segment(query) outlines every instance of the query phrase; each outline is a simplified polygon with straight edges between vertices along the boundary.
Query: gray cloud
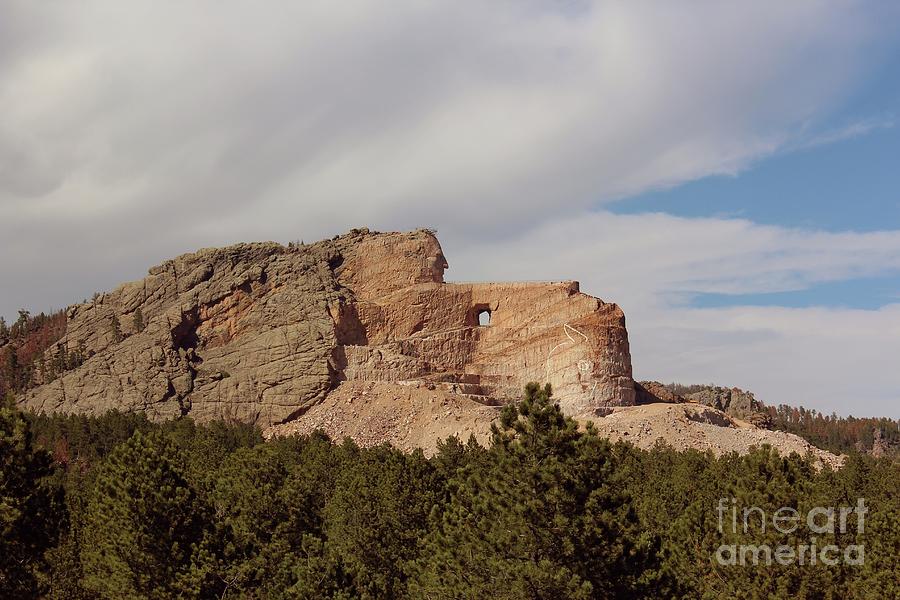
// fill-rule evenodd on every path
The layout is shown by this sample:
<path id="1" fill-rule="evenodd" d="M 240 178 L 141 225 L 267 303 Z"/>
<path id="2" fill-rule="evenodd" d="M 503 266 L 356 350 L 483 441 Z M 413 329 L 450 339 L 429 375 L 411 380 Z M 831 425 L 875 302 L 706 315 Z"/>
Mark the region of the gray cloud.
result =
<path id="1" fill-rule="evenodd" d="M 37 310 L 65 304 L 140 275 L 151 265 L 186 250 L 250 239 L 313 240 L 359 225 L 391 230 L 427 225 L 439 228 L 458 279 L 477 275 L 478 260 L 453 261 L 453 249 L 480 248 L 485 254 L 507 255 L 525 233 L 593 214 L 590 210 L 628 195 L 718 173 L 737 173 L 765 155 L 825 140 L 820 125 L 885 51 L 880 43 L 897 28 L 898 10 L 878 3 L 791 2 L 666 4 L 599 2 L 497 2 L 477 7 L 454 2 L 271 2 L 266 4 L 149 2 L 16 3 L 0 1 L 0 282 L 0 314 L 11 316 L 20 305 Z M 623 241 L 616 294 L 662 307 L 628 271 L 641 265 L 640 250 L 653 239 Z M 762 290 L 790 271 L 768 262 L 772 269 L 738 281 L 705 280 L 703 285 Z M 689 271 L 693 278 L 732 260 L 726 246 L 709 241 L 709 259 Z M 591 261 L 568 262 L 566 250 L 553 248 L 554 265 L 590 280 Z M 650 216 L 633 221 L 636 237 L 656 224 Z M 691 289 L 695 281 L 668 281 L 673 290 Z M 528 272 L 506 264 L 508 273 Z"/>

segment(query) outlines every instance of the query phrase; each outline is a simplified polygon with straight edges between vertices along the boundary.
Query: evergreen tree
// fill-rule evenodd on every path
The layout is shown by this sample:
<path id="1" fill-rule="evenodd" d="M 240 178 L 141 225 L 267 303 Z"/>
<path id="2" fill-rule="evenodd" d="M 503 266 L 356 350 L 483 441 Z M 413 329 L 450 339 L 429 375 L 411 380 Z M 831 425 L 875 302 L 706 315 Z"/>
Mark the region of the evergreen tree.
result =
<path id="1" fill-rule="evenodd" d="M 29 311 L 25 309 L 19 309 L 18 313 L 18 317 L 11 329 L 12 337 L 17 338 L 22 337 L 28 333 L 31 316 Z"/>
<path id="2" fill-rule="evenodd" d="M 4 377 L 6 381 L 7 389 L 11 391 L 18 391 L 22 389 L 23 375 L 22 370 L 19 365 L 18 354 L 14 347 L 8 347 L 4 349 L 4 362 L 3 367 Z"/>
<path id="3" fill-rule="evenodd" d="M 85 587 L 104 598 L 202 598 L 221 591 L 223 583 L 217 575 L 210 512 L 183 476 L 174 447 L 160 434 L 143 435 L 137 431 L 129 440 L 115 449 L 100 469 L 86 509 L 84 539 L 81 551 Z"/>
<path id="4" fill-rule="evenodd" d="M 898 596 L 900 467 L 889 459 L 851 453 L 839 470 L 817 469 L 808 457 L 780 456 L 768 447 L 720 457 L 695 451 L 679 452 L 661 445 L 647 451 L 601 439 L 590 425 L 583 428 L 560 413 L 548 389 L 530 385 L 521 403 L 503 409 L 489 449 L 450 437 L 431 459 L 385 447 L 361 448 L 349 440 L 335 445 L 322 433 L 263 442 L 258 428 L 228 423 L 197 425 L 188 419 L 152 424 L 144 414 L 113 412 L 95 418 L 82 415 L 19 415 L 10 397 L 0 412 L 0 598 L 310 598 L 643 598 L 716 599 L 720 598 L 832 600 Z M 864 544 L 865 564 L 719 564 L 715 551 L 724 543 L 795 547 L 813 542 L 841 547 Z M 851 507 L 862 497 L 869 509 L 863 530 L 852 517 L 846 532 L 811 532 L 804 519 L 812 507 Z M 787 533 L 773 529 L 771 517 L 781 508 L 795 509 L 802 517 L 799 529 Z M 742 509 L 759 507 L 744 533 Z M 719 500 L 726 500 L 723 529 L 719 530 Z M 737 531 L 731 530 L 731 502 L 737 506 Z M 66 513 L 57 502 L 59 487 L 65 489 Z M 51 449 L 58 468 L 51 469 L 48 453 L 31 447 Z"/>
<path id="5" fill-rule="evenodd" d="M 50 572 L 46 578 L 47 600 L 93 600 L 97 596 L 83 587 L 84 573 L 81 562 L 81 549 L 83 545 L 84 520 L 86 492 L 90 484 L 90 476 L 86 477 L 79 474 L 69 474 L 65 493 L 68 521 L 68 527 L 61 530 L 59 544 L 47 553 Z"/>
<path id="6" fill-rule="evenodd" d="M 451 501 L 443 515 L 434 514 L 436 522 L 423 547 L 410 587 L 411 597 L 484 598 L 582 598 L 642 595 L 640 575 L 645 569 L 646 558 L 635 546 L 637 523 L 614 476 L 617 459 L 610 443 L 599 439 L 593 429 L 581 434 L 574 420 L 564 417 L 552 400 L 550 388 L 529 384 L 522 403 L 504 408 L 500 427 L 494 427 L 492 459 L 484 470 L 468 465 L 451 482 Z"/>
<path id="7" fill-rule="evenodd" d="M 109 323 L 110 332 L 111 332 L 114 343 L 120 343 L 123 339 L 123 335 L 121 327 L 121 323 L 117 315 L 113 314 L 110 318 Z"/>
<path id="8" fill-rule="evenodd" d="M 854 583 L 853 590 L 857 598 L 900 598 L 900 509 L 895 501 L 893 505 L 881 506 L 882 510 L 874 511 L 866 522 L 864 535 L 859 537 L 865 549 L 865 561 L 860 574 Z M 899 472 L 894 476 L 900 476 Z"/>
<path id="9" fill-rule="evenodd" d="M 142 310 L 139 306 L 134 312 L 133 317 L 133 327 L 135 332 L 138 333 L 142 332 L 144 330 L 145 324 L 142 312 Z"/>
<path id="10" fill-rule="evenodd" d="M 228 571 L 225 577 L 233 593 L 249 595 L 256 591 L 284 589 L 293 583 L 292 566 L 297 561 L 290 543 L 284 539 L 282 525 L 288 521 L 288 508 L 280 494 L 296 460 L 289 441 L 277 440 L 272 443 L 238 450 L 226 460 L 216 474 L 212 495 L 217 512 L 221 517 L 229 538 Z"/>
<path id="11" fill-rule="evenodd" d="M 365 600 L 401 597 L 405 591 L 407 564 L 417 557 L 417 542 L 426 532 L 429 512 L 443 491 L 435 478 L 434 469 L 420 452 L 407 455 L 393 448 L 382 446 L 363 453 L 340 473 L 336 481 L 334 491 L 324 508 L 324 521 L 326 537 L 326 551 L 337 560 L 341 570 L 351 579 L 354 595 Z"/>
<path id="12" fill-rule="evenodd" d="M 55 542 L 61 520 L 58 491 L 45 479 L 51 472 L 49 454 L 33 448 L 30 427 L 9 397 L 0 402 L 0 598 L 22 598 L 34 596 L 38 591 L 40 578 L 46 566 L 43 553 Z"/>

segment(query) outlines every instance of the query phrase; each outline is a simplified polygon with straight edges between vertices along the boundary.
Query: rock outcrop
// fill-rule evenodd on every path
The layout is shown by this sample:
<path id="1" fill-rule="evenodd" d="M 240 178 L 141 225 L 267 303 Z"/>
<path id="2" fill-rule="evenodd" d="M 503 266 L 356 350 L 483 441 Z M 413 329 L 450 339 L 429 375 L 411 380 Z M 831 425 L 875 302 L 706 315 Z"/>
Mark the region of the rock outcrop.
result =
<path id="1" fill-rule="evenodd" d="M 516 399 L 529 381 L 550 382 L 561 408 L 584 424 L 592 421 L 602 434 L 648 447 L 661 440 L 675 447 L 743 452 L 765 442 L 784 452 L 812 452 L 822 464 L 839 464 L 839 458 L 812 448 L 797 436 L 756 428 L 750 419 L 763 408 L 750 394 L 736 389 L 695 386 L 680 395 L 661 383 L 634 383 L 624 315 L 619 307 L 580 292 L 578 282 L 448 283 L 443 280 L 447 263 L 434 232 L 377 233 L 362 229 L 312 245 L 244 244 L 186 254 L 153 268 L 145 278 L 66 309 L 64 335 L 51 351 L 64 356 L 77 349 L 78 367 L 62 373 L 35 373 L 38 385 L 19 397 L 20 404 L 36 411 L 99 414 L 111 409 L 141 411 L 158 420 L 188 415 L 197 420 L 237 420 L 261 425 L 269 436 L 324 430 L 335 438 L 350 437 L 364 445 L 383 443 L 430 452 L 450 434 L 486 442 L 501 405 Z"/>
<path id="2" fill-rule="evenodd" d="M 667 403 L 683 403 L 688 401 L 682 396 L 675 393 L 667 386 L 659 382 L 650 381 L 635 382 L 636 398 L 636 404 Z"/>
<path id="3" fill-rule="evenodd" d="M 85 349 L 85 364 L 27 392 L 20 402 L 32 410 L 98 414 L 110 409 L 145 412 L 155 420 L 187 415 L 199 420 L 234 419 L 266 426 L 291 420 L 323 401 L 341 382 L 384 382 L 431 386 L 481 405 L 499 405 L 517 397 L 528 380 L 550 381 L 563 409 L 572 414 L 635 403 L 625 319 L 620 307 L 579 292 L 577 282 L 445 284 L 443 274 L 447 264 L 438 241 L 430 230 L 381 234 L 362 229 L 313 245 L 243 244 L 184 255 L 151 269 L 147 277 L 68 309 L 63 347 Z"/>
<path id="4" fill-rule="evenodd" d="M 685 399 L 718 409 L 733 417 L 761 426 L 766 426 L 770 421 L 765 405 L 756 399 L 753 393 L 736 388 L 731 388 L 715 386 L 703 386 L 696 390 L 685 395 Z"/>

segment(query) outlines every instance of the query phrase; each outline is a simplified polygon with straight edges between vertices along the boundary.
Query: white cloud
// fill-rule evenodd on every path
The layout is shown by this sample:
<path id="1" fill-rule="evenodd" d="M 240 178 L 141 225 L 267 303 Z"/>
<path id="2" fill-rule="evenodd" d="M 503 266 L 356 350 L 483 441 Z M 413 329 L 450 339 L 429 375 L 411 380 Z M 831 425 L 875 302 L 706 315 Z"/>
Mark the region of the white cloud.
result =
<path id="1" fill-rule="evenodd" d="M 399 1 L 242 3 L 128 2 L 20 3 L 0 0 L 0 280 L 0 314 L 65 304 L 143 273 L 147 266 L 194 248 L 250 239 L 317 239 L 360 224 L 382 229 L 435 225 L 454 249 L 472 244 L 503 254 L 518 244 L 515 233 L 545 222 L 567 242 L 567 226 L 599 244 L 589 250 L 610 260 L 600 293 L 629 305 L 641 370 L 653 344 L 642 332 L 664 324 L 670 301 L 692 291 L 761 291 L 790 288 L 896 266 L 895 237 L 889 233 L 860 238 L 762 228 L 744 221 L 666 220 L 667 216 L 590 217 L 591 207 L 635 193 L 715 174 L 738 172 L 764 156 L 860 130 L 821 134 L 821 125 L 880 58 L 881 42 L 896 30 L 899 11 L 883 3 L 814 1 L 734 3 L 498 2 L 483 4 Z M 554 268 L 585 280 L 583 248 L 547 244 Z M 529 276 L 529 272 L 506 263 L 496 277 Z M 690 253 L 697 235 L 707 236 L 703 253 Z M 580 220 L 608 228 L 591 232 L 571 224 Z M 741 278 L 727 277 L 736 262 L 746 271 Z M 647 277 L 660 279 L 647 290 Z"/>
<path id="2" fill-rule="evenodd" d="M 803 150 L 831 144 L 866 135 L 875 131 L 894 128 L 895 120 L 891 114 L 878 117 L 872 117 L 856 121 L 842 127 L 832 129 L 799 141 L 793 150 Z"/>

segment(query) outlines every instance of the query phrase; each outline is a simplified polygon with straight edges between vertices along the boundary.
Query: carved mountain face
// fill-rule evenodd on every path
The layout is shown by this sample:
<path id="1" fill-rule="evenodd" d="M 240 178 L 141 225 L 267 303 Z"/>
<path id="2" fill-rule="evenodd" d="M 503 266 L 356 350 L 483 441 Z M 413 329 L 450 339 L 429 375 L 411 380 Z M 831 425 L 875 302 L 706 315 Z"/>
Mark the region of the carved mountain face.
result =
<path id="1" fill-rule="evenodd" d="M 437 238 L 429 231 L 380 234 L 357 229 L 346 235 L 314 244 L 286 248 L 277 244 L 245 244 L 180 256 L 152 269 L 145 279 L 122 286 L 88 304 L 70 307 L 64 344 L 85 346 L 94 355 L 80 367 L 28 392 L 23 403 L 38 410 L 98 413 L 109 409 L 142 410 L 159 419 L 188 414 L 197 419 L 231 418 L 265 426 L 291 419 L 324 399 L 341 381 L 428 382 L 488 406 L 516 399 L 528 381 L 550 381 L 563 408 L 572 414 L 593 408 L 633 404 L 634 396 L 628 341 L 621 309 L 579 292 L 575 282 L 550 283 L 456 284 L 443 282 L 447 262 Z M 108 332 L 111 319 L 123 324 L 118 337 Z M 478 311 L 491 314 L 490 327 L 479 325 Z M 130 325 L 139 309 L 143 327 L 132 332 Z"/>

